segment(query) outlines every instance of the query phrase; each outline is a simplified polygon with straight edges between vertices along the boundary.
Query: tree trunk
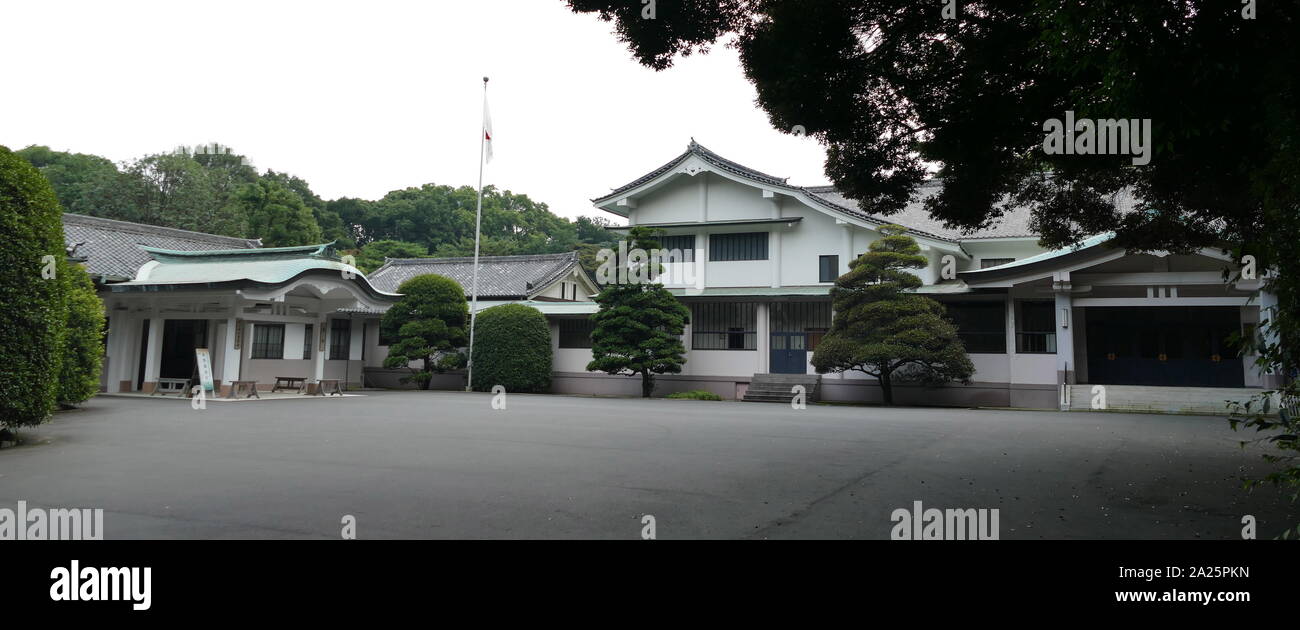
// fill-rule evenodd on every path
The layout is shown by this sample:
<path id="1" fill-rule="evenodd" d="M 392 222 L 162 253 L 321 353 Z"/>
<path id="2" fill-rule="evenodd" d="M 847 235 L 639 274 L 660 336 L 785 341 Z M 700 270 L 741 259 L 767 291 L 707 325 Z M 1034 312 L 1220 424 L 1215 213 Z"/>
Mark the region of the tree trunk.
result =
<path id="1" fill-rule="evenodd" d="M 642 372 L 642 398 L 650 398 L 654 387 L 653 376 L 648 372 Z"/>
<path id="2" fill-rule="evenodd" d="M 884 405 L 893 405 L 892 391 L 891 372 L 882 370 L 881 375 L 879 379 L 879 383 L 882 390 L 882 399 Z"/>

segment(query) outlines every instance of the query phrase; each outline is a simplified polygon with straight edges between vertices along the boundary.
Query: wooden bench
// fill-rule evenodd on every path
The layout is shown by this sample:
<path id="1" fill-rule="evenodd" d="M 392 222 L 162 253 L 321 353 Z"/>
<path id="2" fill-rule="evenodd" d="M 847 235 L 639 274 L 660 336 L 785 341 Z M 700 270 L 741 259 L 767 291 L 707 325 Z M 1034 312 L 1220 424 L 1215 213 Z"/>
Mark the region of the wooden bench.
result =
<path id="1" fill-rule="evenodd" d="M 275 393 L 282 389 L 289 390 L 294 390 L 301 394 L 305 388 L 307 377 L 289 377 L 277 376 L 275 384 L 270 392 Z"/>
<path id="2" fill-rule="evenodd" d="M 248 398 L 256 397 L 260 399 L 257 389 L 257 381 L 253 380 L 237 380 L 229 382 L 231 388 L 228 398 L 237 398 L 241 389 L 247 389 L 248 393 L 243 397 Z"/>
<path id="3" fill-rule="evenodd" d="M 315 394 L 321 396 L 332 395 L 336 394 L 343 397 L 343 392 L 341 388 L 341 379 L 321 379 L 318 383 Z"/>
<path id="4" fill-rule="evenodd" d="M 155 387 L 149 396 L 158 395 L 165 395 L 171 393 L 175 393 L 180 397 L 188 397 L 192 380 L 183 378 L 159 378 Z"/>

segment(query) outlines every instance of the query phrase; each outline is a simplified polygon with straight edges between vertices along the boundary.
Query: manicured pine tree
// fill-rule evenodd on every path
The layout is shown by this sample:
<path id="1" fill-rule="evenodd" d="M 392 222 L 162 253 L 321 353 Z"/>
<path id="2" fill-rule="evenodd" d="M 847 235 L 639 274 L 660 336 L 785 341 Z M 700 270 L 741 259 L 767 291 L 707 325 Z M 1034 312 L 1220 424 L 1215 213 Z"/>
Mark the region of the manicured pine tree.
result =
<path id="1" fill-rule="evenodd" d="M 408 368 L 412 373 L 401 380 L 405 382 L 414 382 L 422 389 L 427 389 L 433 375 L 462 367 L 466 359 L 459 349 L 468 345 L 469 310 L 462 287 L 452 279 L 437 274 L 425 274 L 407 280 L 399 286 L 398 292 L 404 296 L 386 312 L 381 321 L 381 334 L 385 337 L 395 339 L 384 362 L 386 368 Z M 410 369 L 409 364 L 417 361 L 421 363 L 421 369 Z"/>
<path id="2" fill-rule="evenodd" d="M 850 263 L 850 271 L 837 279 L 831 293 L 834 311 L 832 326 L 813 353 L 812 364 L 819 373 L 856 370 L 878 379 L 884 404 L 893 404 L 892 384 L 896 381 L 918 381 L 931 385 L 940 385 L 953 381 L 968 383 L 974 369 L 954 326 L 946 317 L 943 305 L 930 298 L 910 292 L 923 284 L 920 278 L 906 270 L 926 267 L 928 261 L 920 252 L 919 247 L 902 226 L 891 225 L 880 227 L 881 238 L 871 243 L 869 251 Z"/>
<path id="3" fill-rule="evenodd" d="M 651 280 L 660 272 L 648 273 L 647 263 L 638 263 L 637 256 L 629 254 L 629 260 L 619 260 L 616 265 L 626 270 L 626 274 L 618 274 L 594 299 L 600 308 L 593 316 L 592 349 L 593 359 L 587 366 L 588 371 L 601 371 L 613 375 L 641 376 L 643 397 L 650 397 L 654 388 L 654 374 L 681 373 L 685 349 L 680 338 L 689 319 L 689 311 L 661 284 Z M 628 234 L 628 251 L 640 250 L 647 252 L 660 247 L 654 230 L 635 226 Z M 610 274 L 606 273 L 598 276 L 610 280 Z"/>

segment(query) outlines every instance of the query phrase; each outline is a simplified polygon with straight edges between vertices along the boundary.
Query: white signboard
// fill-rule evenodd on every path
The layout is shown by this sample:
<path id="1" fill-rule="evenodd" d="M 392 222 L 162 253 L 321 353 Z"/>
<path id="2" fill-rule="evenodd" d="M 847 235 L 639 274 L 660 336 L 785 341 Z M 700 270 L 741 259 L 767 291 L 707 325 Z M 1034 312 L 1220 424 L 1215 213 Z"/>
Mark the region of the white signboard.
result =
<path id="1" fill-rule="evenodd" d="M 208 348 L 195 348 L 199 376 L 202 386 L 205 391 L 210 392 L 214 390 L 214 386 L 210 356 Z"/>

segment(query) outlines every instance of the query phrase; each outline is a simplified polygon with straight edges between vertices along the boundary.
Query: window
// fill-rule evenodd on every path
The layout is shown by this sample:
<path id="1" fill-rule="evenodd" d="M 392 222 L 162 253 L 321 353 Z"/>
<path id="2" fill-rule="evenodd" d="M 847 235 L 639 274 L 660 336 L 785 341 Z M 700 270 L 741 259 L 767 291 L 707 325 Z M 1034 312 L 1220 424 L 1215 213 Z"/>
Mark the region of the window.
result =
<path id="1" fill-rule="evenodd" d="M 305 329 L 302 358 L 302 359 L 307 360 L 312 359 L 312 348 L 314 341 L 314 324 L 306 324 Z"/>
<path id="2" fill-rule="evenodd" d="M 400 340 L 400 337 L 395 334 L 391 335 L 386 333 L 386 329 L 381 322 L 378 339 L 378 345 L 387 347 L 392 345 Z"/>
<path id="3" fill-rule="evenodd" d="M 996 302 L 969 302 L 945 303 L 948 315 L 958 328 L 958 334 L 968 353 L 989 353 L 1002 354 L 1006 353 L 1006 329 L 1005 306 L 1002 301 Z"/>
<path id="4" fill-rule="evenodd" d="M 252 359 L 283 359 L 284 328 L 284 324 L 254 324 Z"/>
<path id="5" fill-rule="evenodd" d="M 1029 354 L 1034 353 L 1056 353 L 1055 320 L 1054 303 L 1045 301 L 1024 301 L 1019 303 L 1020 311 L 1017 320 L 1017 353 Z"/>
<path id="6" fill-rule="evenodd" d="M 718 234 L 710 235 L 709 248 L 709 261 L 731 261 L 768 260 L 768 234 L 764 232 L 748 233 Z"/>
<path id="7" fill-rule="evenodd" d="M 686 254 L 695 250 L 695 235 L 690 234 L 686 235 L 680 235 L 664 236 L 659 238 L 660 245 L 661 249 L 670 250 L 679 250 L 683 256 L 691 256 L 694 254 Z"/>
<path id="8" fill-rule="evenodd" d="M 331 320 L 329 360 L 346 360 L 350 358 L 350 335 L 351 321 L 342 319 Z"/>
<path id="9" fill-rule="evenodd" d="M 366 348 L 368 336 L 368 324 L 363 322 L 362 333 L 361 356 L 361 360 L 365 361 Z"/>
<path id="10" fill-rule="evenodd" d="M 559 348 L 592 348 L 591 334 L 594 328 L 594 323 L 588 318 L 581 319 L 558 319 L 559 337 Z"/>
<path id="11" fill-rule="evenodd" d="M 834 282 L 839 276 L 839 255 L 823 255 L 819 257 L 819 282 Z"/>
<path id="12" fill-rule="evenodd" d="M 1015 258 L 980 258 L 980 268 L 985 269 L 1002 265 L 1014 262 Z"/>
<path id="13" fill-rule="evenodd" d="M 690 305 L 692 329 L 692 348 L 700 350 L 756 350 L 757 309 L 754 303 L 698 303 Z"/>

